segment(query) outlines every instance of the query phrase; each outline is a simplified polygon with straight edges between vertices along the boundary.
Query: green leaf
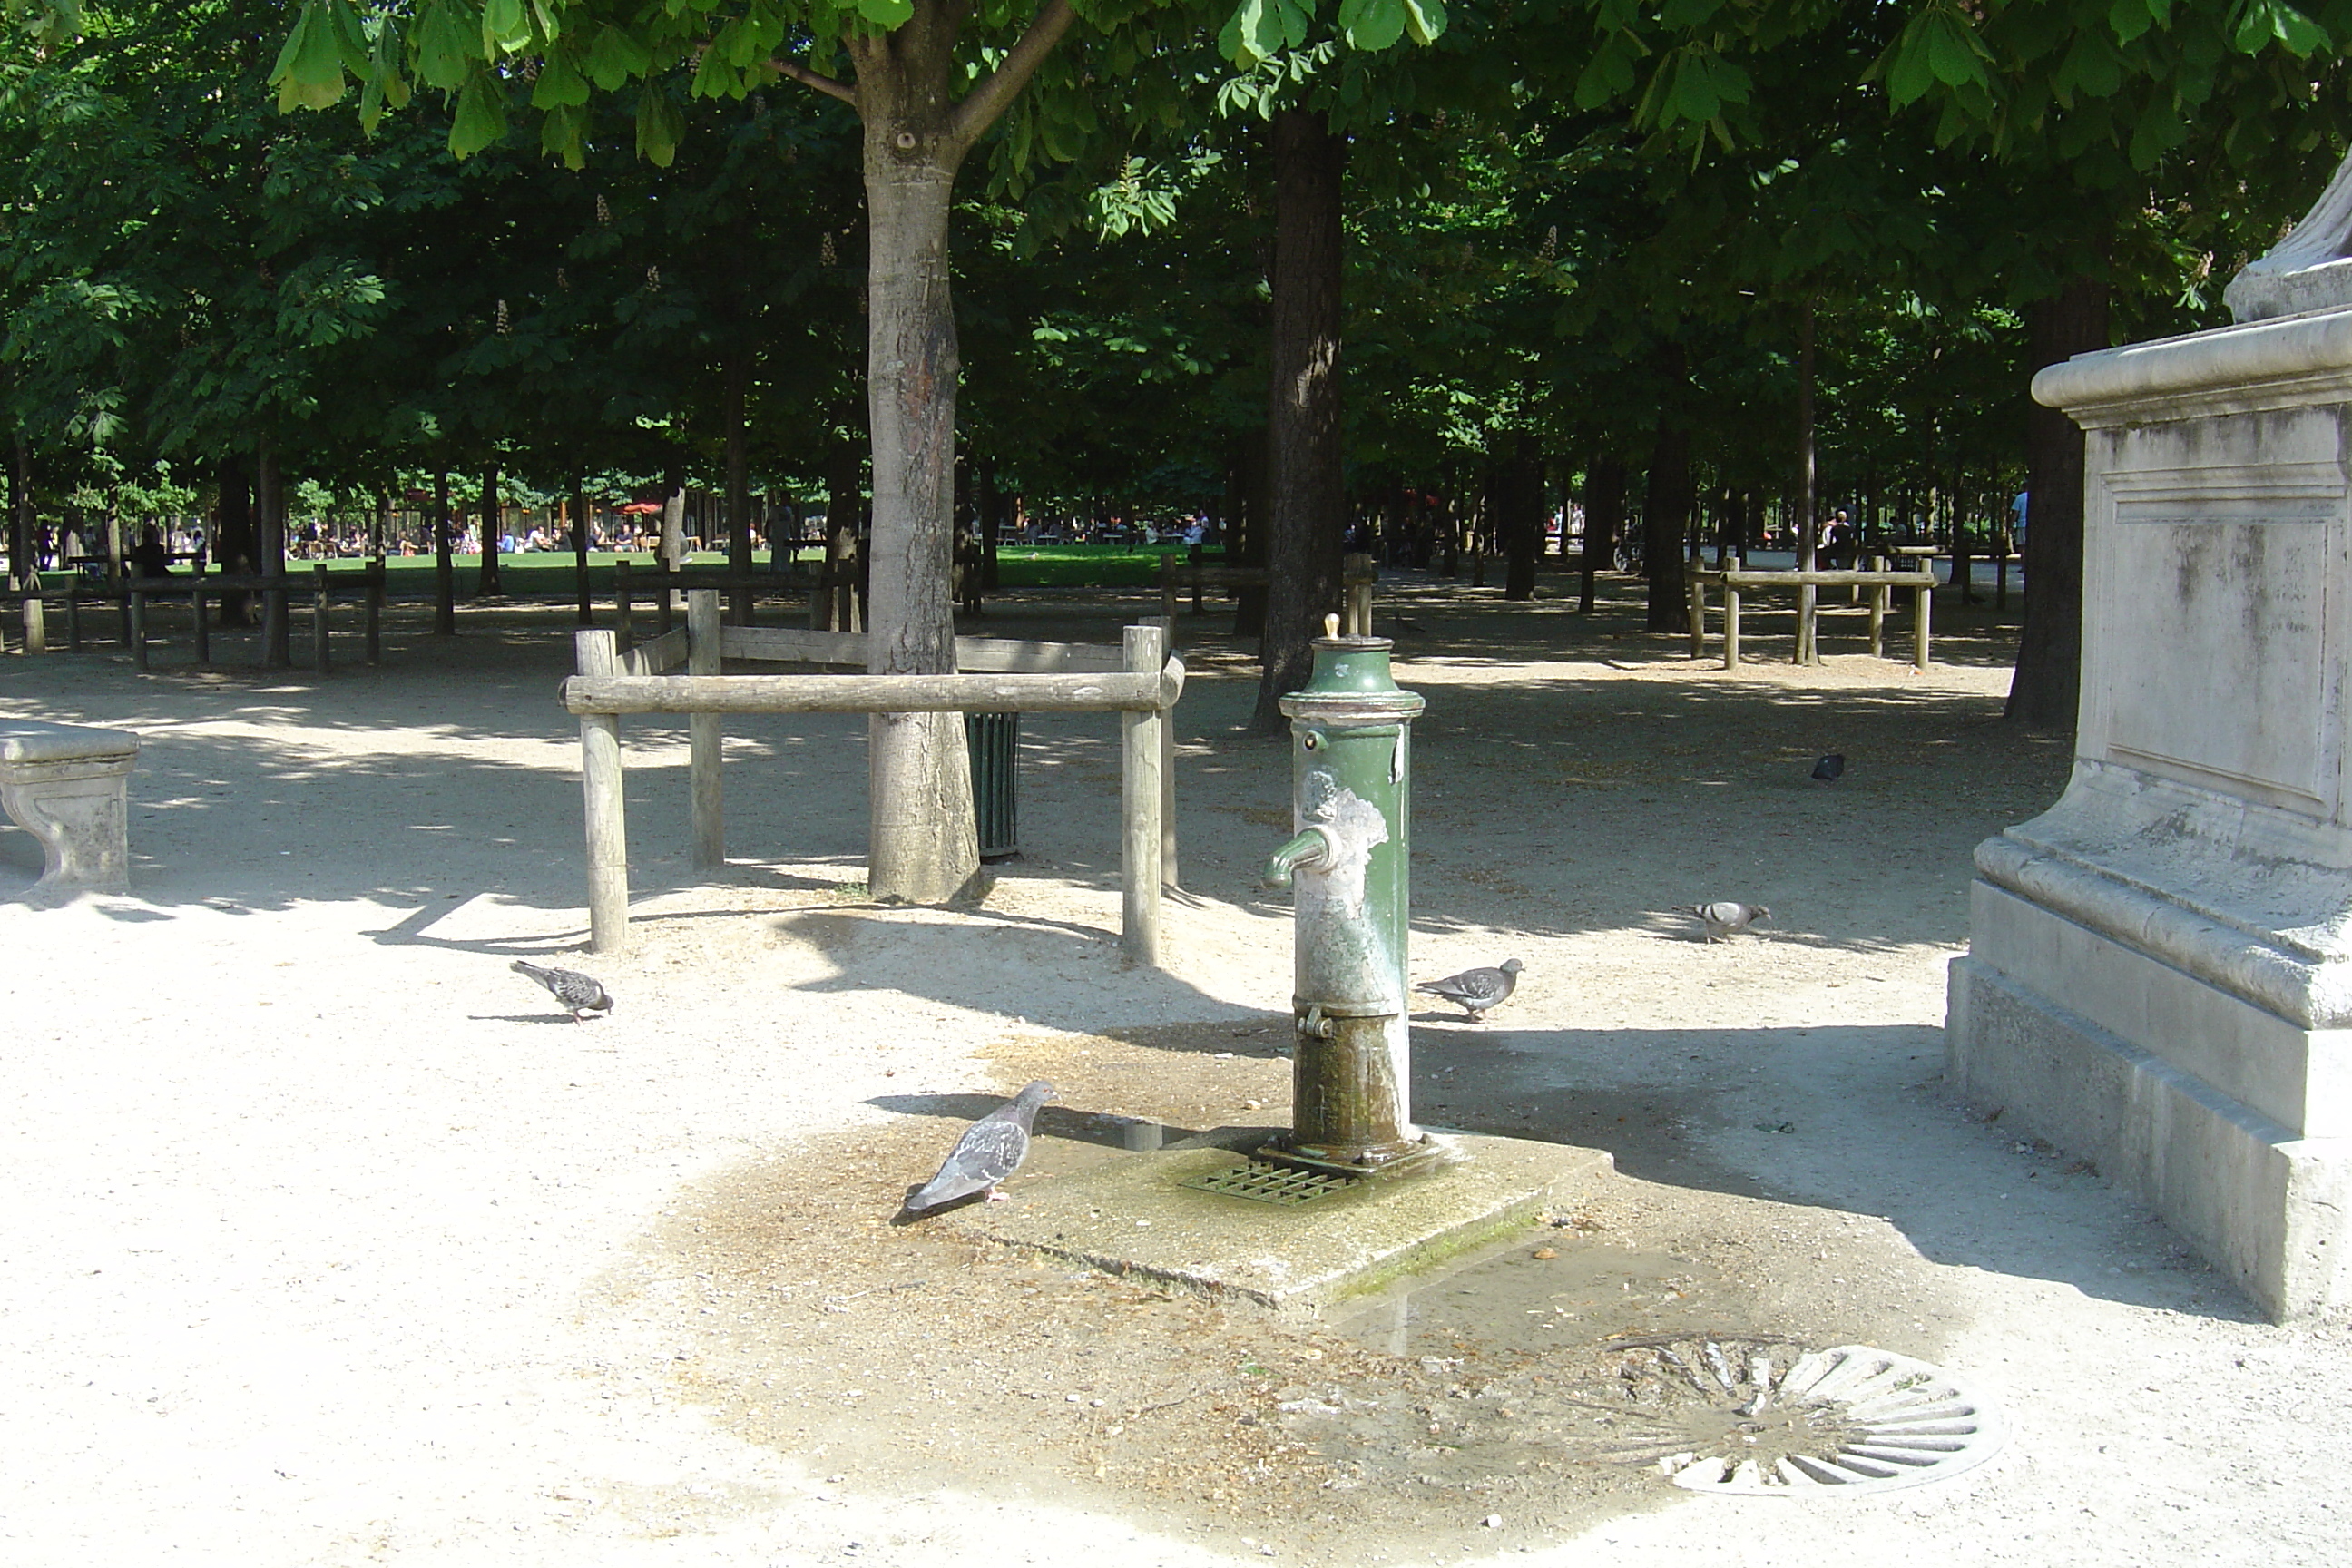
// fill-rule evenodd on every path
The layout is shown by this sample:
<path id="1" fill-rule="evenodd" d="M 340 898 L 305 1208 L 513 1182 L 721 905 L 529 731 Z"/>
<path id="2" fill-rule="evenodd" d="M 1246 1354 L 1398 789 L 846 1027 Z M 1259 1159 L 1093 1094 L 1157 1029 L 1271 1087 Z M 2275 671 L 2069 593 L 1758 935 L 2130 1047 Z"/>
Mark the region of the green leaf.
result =
<path id="1" fill-rule="evenodd" d="M 1892 61 L 1885 77 L 1890 100 L 1898 107 L 1906 106 L 1924 96 L 1936 79 L 1923 27 L 1916 22 L 1906 27 L 1891 52 Z"/>
<path id="2" fill-rule="evenodd" d="M 1928 64 L 1936 79 L 1953 88 L 1979 84 L 1987 80 L 1979 56 L 1982 47 L 1969 30 L 1948 13 L 1930 16 L 1927 36 Z"/>
<path id="3" fill-rule="evenodd" d="M 1254 66 L 1274 57 L 1284 48 L 1285 29 L 1282 8 L 1286 0 L 1243 0 L 1219 34 L 1219 50 L 1229 59 L 1244 67 Z"/>
<path id="4" fill-rule="evenodd" d="M 860 16 L 872 24 L 886 30 L 897 29 L 913 16 L 913 0 L 856 0 L 856 10 Z"/>
<path id="5" fill-rule="evenodd" d="M 2127 45 L 2147 32 L 2159 18 L 2152 15 L 2147 0 L 2114 0 L 2109 17 L 2109 23 L 2118 42 Z"/>
<path id="6" fill-rule="evenodd" d="M 1308 36 L 1312 17 L 1310 9 L 1295 0 L 1275 0 L 1280 16 L 1283 41 L 1286 47 L 1294 50 L 1304 47 Z"/>
<path id="7" fill-rule="evenodd" d="M 503 84 L 489 69 L 478 66 L 458 95 L 448 143 L 454 154 L 462 159 L 493 144 L 504 137 L 508 125 L 506 96 Z"/>
<path id="8" fill-rule="evenodd" d="M 488 57 L 519 51 L 530 42 L 530 26 L 524 0 L 484 0 L 481 26 L 484 55 Z"/>
<path id="9" fill-rule="evenodd" d="M 649 84 L 639 97 L 636 122 L 636 149 L 640 156 L 659 167 L 668 167 L 674 158 L 677 146 L 685 132 L 683 112 L 657 88 Z"/>
<path id="10" fill-rule="evenodd" d="M 598 88 L 609 91 L 616 89 L 630 79 L 646 76 L 651 68 L 651 52 L 622 28 L 607 25 L 601 28 L 588 52 L 586 62 L 587 73 Z"/>
<path id="11" fill-rule="evenodd" d="M 362 25 L 347 0 L 327 0 L 328 14 L 332 28 L 336 46 L 343 66 L 356 75 L 364 76 L 369 68 L 370 52 Z"/>
<path id="12" fill-rule="evenodd" d="M 478 16 L 461 0 L 445 0 L 422 11 L 417 26 L 417 76 L 429 86 L 446 92 L 458 90 L 467 82 L 476 65 L 481 60 Z"/>
<path id="13" fill-rule="evenodd" d="M 404 51 L 400 35 L 389 16 L 381 19 L 366 79 L 371 88 L 379 89 L 383 104 L 395 110 L 405 107 L 410 100 L 410 89 L 402 68 Z"/>
<path id="14" fill-rule="evenodd" d="M 530 99 L 533 106 L 543 110 L 552 110 L 561 107 L 584 105 L 590 97 L 588 82 L 580 75 L 567 50 L 551 51 L 544 59 Z"/>
<path id="15" fill-rule="evenodd" d="M 588 117 L 584 109 L 572 105 L 561 105 L 550 110 L 543 118 L 541 130 L 541 142 L 542 151 L 562 160 L 567 167 L 575 170 L 584 167 L 584 152 Z"/>
<path id="16" fill-rule="evenodd" d="M 1383 50 L 1394 45 L 1404 32 L 1406 18 L 1403 0 L 1342 0 L 1336 20 L 1351 47 L 1370 51 Z"/>
<path id="17" fill-rule="evenodd" d="M 1403 0 L 1408 30 L 1416 44 L 1428 47 L 1443 35 L 1448 24 L 1448 17 L 1441 0 Z"/>
<path id="18" fill-rule="evenodd" d="M 343 92 L 343 63 L 331 20 L 323 6 L 312 5 L 303 7 L 295 27 L 281 48 L 269 79 L 278 89 L 277 104 L 282 113 L 299 107 L 322 109 L 337 101 Z"/>

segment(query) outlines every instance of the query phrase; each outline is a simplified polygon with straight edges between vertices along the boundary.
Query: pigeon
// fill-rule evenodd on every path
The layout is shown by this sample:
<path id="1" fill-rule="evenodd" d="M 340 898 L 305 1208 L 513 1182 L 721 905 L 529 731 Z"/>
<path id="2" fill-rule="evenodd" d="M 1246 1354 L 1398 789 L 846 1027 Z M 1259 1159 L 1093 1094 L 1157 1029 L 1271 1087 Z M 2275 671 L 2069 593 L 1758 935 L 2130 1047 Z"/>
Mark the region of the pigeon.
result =
<path id="1" fill-rule="evenodd" d="M 1845 766 L 1845 757 L 1840 753 L 1829 753 L 1822 756 L 1815 764 L 1810 776 L 1812 780 L 1825 784 L 1833 783 L 1842 776 Z"/>
<path id="2" fill-rule="evenodd" d="M 614 1001 L 597 980 L 588 975 L 565 969 L 538 966 L 518 958 L 511 968 L 532 978 L 551 992 L 560 1004 L 571 1011 L 576 1022 L 585 1023 L 593 1014 L 611 1011 Z"/>
<path id="3" fill-rule="evenodd" d="M 1766 907 L 1736 901 L 1725 900 L 1677 907 L 1677 912 L 1691 914 L 1702 921 L 1706 930 L 1705 941 L 1710 942 L 1727 940 L 1730 936 L 1747 929 L 1752 922 L 1770 919 L 1770 910 Z"/>
<path id="4" fill-rule="evenodd" d="M 1483 1012 L 1506 1001 L 1512 994 L 1517 976 L 1526 966 L 1514 957 L 1498 967 L 1477 968 L 1435 981 L 1416 984 L 1414 989 L 1438 995 L 1464 1008 L 1469 1022 L 1483 1022 Z"/>
<path id="5" fill-rule="evenodd" d="M 979 1121 L 967 1130 L 932 1179 L 906 1200 L 908 1210 L 927 1210 L 978 1192 L 985 1194 L 987 1202 L 1003 1200 L 994 1188 L 1019 1169 L 1028 1152 L 1034 1118 L 1044 1101 L 1055 1096 L 1052 1084 L 1043 1079 L 1028 1083 L 1014 1099 Z"/>

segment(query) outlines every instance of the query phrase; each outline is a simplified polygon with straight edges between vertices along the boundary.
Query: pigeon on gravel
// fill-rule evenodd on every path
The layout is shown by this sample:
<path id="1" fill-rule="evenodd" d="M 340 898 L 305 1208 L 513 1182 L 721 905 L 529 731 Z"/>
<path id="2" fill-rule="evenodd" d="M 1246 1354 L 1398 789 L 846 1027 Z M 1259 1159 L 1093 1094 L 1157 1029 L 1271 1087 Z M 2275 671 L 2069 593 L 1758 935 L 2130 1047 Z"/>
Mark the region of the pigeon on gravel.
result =
<path id="1" fill-rule="evenodd" d="M 517 959 L 511 968 L 530 977 L 550 991 L 559 1003 L 571 1011 L 576 1022 L 585 1023 L 593 1014 L 611 1011 L 614 1001 L 594 977 L 561 968 L 542 967 Z"/>
<path id="2" fill-rule="evenodd" d="M 1002 1201 L 994 1188 L 1019 1169 L 1028 1151 L 1034 1117 L 1043 1102 L 1055 1095 L 1050 1081 L 1037 1080 L 1027 1084 L 1013 1100 L 980 1120 L 965 1131 L 935 1176 L 906 1201 L 908 1210 L 926 1210 L 980 1192 L 990 1201 Z"/>
<path id="3" fill-rule="evenodd" d="M 1483 1012 L 1501 1004 L 1512 994 L 1518 975 L 1525 968 L 1522 961 L 1513 958 L 1497 967 L 1477 968 L 1435 981 L 1416 984 L 1414 989 L 1438 995 L 1464 1008 L 1469 1022 L 1483 1022 Z"/>
<path id="4" fill-rule="evenodd" d="M 1842 775 L 1845 767 L 1845 757 L 1841 753 L 1829 753 L 1820 757 L 1811 773 L 1811 779 L 1824 784 L 1835 783 Z"/>
<path id="5" fill-rule="evenodd" d="M 1705 927 L 1705 941 L 1708 942 L 1725 941 L 1757 921 L 1770 919 L 1769 908 L 1736 901 L 1725 900 L 1677 907 L 1677 912 L 1687 913 L 1698 919 Z"/>

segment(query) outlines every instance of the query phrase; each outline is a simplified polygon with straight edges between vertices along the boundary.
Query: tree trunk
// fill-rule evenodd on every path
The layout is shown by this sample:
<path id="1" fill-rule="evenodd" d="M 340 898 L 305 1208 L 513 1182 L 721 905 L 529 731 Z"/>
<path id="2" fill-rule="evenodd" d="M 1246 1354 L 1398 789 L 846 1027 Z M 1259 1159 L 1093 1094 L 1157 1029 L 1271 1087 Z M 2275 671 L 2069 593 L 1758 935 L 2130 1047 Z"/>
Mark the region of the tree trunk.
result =
<path id="1" fill-rule="evenodd" d="M 575 565 L 575 583 L 578 599 L 577 613 L 578 624 L 585 627 L 593 624 L 593 604 L 589 582 L 589 560 L 592 532 L 589 510 L 584 491 L 584 479 L 576 477 L 572 489 L 572 542 Z"/>
<path id="2" fill-rule="evenodd" d="M 289 605 L 282 589 L 286 565 L 285 517 L 280 470 L 273 446 L 265 438 L 257 443 L 256 469 L 256 528 L 259 552 L 258 567 L 262 575 L 279 579 L 280 591 L 265 595 L 263 606 L 264 667 L 281 669 L 291 667 Z"/>
<path id="3" fill-rule="evenodd" d="M 752 568 L 752 545 L 750 523 L 750 500 L 745 419 L 745 405 L 751 368 L 748 354 L 739 354 L 728 365 L 726 374 L 725 505 L 729 541 L 730 574 L 747 578 Z M 748 591 L 734 595 L 730 609 L 733 621 L 740 626 L 751 624 L 752 600 Z"/>
<path id="4" fill-rule="evenodd" d="M 1512 453 L 1499 467 L 1495 492 L 1495 520 L 1506 563 L 1506 601 L 1531 601 L 1534 596 L 1539 555 L 1544 541 L 1544 505 L 1543 464 L 1537 443 L 1532 436 L 1517 437 Z"/>
<path id="5" fill-rule="evenodd" d="M 1276 111 L 1271 127 L 1276 192 L 1276 238 L 1272 284 L 1269 440 L 1271 509 L 1266 540 L 1269 586 L 1261 650 L 1262 681 L 1252 729 L 1262 735 L 1287 732 L 1277 699 L 1307 684 L 1322 616 L 1338 607 L 1346 515 L 1340 370 L 1342 281 L 1342 180 L 1348 144 L 1318 110 L 1286 109 Z"/>
<path id="6" fill-rule="evenodd" d="M 2084 436 L 2063 412 L 2035 405 L 2028 414 L 2027 442 L 2030 476 L 2024 562 L 2025 595 L 2019 657 L 2005 711 L 2006 717 L 2030 728 L 2072 731 L 2076 724 L 2080 678 L 2084 544 Z M 2109 286 L 2105 277 L 2077 278 L 2057 294 L 2026 309 L 2032 370 L 2109 346 Z"/>
<path id="7" fill-rule="evenodd" d="M 9 552 L 11 585 L 28 587 L 37 572 L 35 543 L 36 533 L 31 487 L 31 464 L 29 444 L 21 426 L 15 433 L 7 543 Z"/>
<path id="8" fill-rule="evenodd" d="M 1646 629 L 1654 632 L 1683 632 L 1688 630 L 1688 611 L 1682 551 L 1692 507 L 1689 432 L 1684 422 L 1681 403 L 1687 374 L 1687 355 L 1680 344 L 1670 344 L 1660 353 L 1663 386 L 1643 500 L 1643 555 L 1648 585 Z"/>
<path id="9" fill-rule="evenodd" d="M 1588 469 L 1584 499 L 1584 525 L 1580 612 L 1589 616 L 1595 611 L 1598 572 L 1613 567 L 1618 533 L 1622 521 L 1626 473 L 1623 462 L 1613 457 L 1595 458 Z"/>
<path id="10" fill-rule="evenodd" d="M 948 235 L 953 184 L 961 152 L 941 137 L 951 33 L 945 41 L 911 36 L 899 49 L 879 37 L 856 44 L 869 233 L 867 391 L 872 457 L 872 524 L 866 552 L 869 673 L 944 673 L 955 669 L 951 588 L 954 434 L 960 358 L 949 272 Z M 869 718 L 869 879 L 873 896 L 935 905 L 960 893 L 979 869 L 964 722 L 959 714 L 877 713 Z"/>
<path id="11" fill-rule="evenodd" d="M 257 548 L 251 483 L 245 460 L 240 455 L 225 458 L 217 465 L 218 510 L 210 545 L 212 569 L 224 574 L 245 574 L 257 571 Z M 245 626 L 252 625 L 252 601 L 249 595 L 240 592 L 223 595 L 218 609 L 219 625 Z"/>
<path id="12" fill-rule="evenodd" d="M 502 524 L 502 507 L 499 490 L 499 468 L 493 460 L 484 469 L 482 482 L 479 567 L 477 591 L 479 595 L 495 595 L 502 593 L 499 540 Z"/>
<path id="13" fill-rule="evenodd" d="M 451 528 L 451 490 L 449 471 L 444 467 L 436 469 L 434 494 L 433 542 L 436 560 L 436 635 L 454 637 L 456 630 L 455 607 L 455 580 Z"/>
<path id="14" fill-rule="evenodd" d="M 1817 451 L 1815 424 L 1815 305 L 1808 300 L 1802 313 L 1798 367 L 1798 564 L 1801 571 L 1812 572 L 1818 564 Z M 1818 589 L 1810 584 L 1800 586 L 1797 662 L 1809 665 L 1819 664 L 1816 616 Z"/>
<path id="15" fill-rule="evenodd" d="M 664 500 L 656 556 L 661 569 L 671 573 L 679 570 L 686 557 L 686 539 L 685 523 L 688 498 L 687 488 L 682 481 L 673 478 Z"/>
<path id="16" fill-rule="evenodd" d="M 1266 542 L 1271 506 L 1268 431 L 1261 426 L 1244 431 L 1235 445 L 1234 461 L 1237 501 L 1224 544 L 1227 564 L 1262 568 L 1267 563 Z M 1237 638 L 1264 637 L 1267 590 L 1260 584 L 1236 588 L 1233 633 Z"/>
<path id="17" fill-rule="evenodd" d="M 983 592 L 993 593 L 999 586 L 999 553 L 1004 521 L 1004 496 L 998 487 L 995 463 L 991 459 L 979 465 L 979 516 L 982 559 L 980 585 Z"/>

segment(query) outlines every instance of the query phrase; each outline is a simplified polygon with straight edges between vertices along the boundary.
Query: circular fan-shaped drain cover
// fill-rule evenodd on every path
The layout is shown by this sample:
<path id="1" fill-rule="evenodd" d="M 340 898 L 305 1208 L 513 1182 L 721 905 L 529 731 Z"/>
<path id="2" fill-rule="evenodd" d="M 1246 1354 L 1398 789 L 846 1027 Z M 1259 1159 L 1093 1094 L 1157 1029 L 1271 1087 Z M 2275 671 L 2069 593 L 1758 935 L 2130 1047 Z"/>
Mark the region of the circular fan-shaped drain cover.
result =
<path id="1" fill-rule="evenodd" d="M 1722 1494 L 1781 1495 L 1875 1492 L 1949 1479 L 1991 1458 L 2006 1440 L 2003 1426 L 1993 1406 L 1952 1373 L 1909 1357 L 1855 1344 L 1791 1354 L 1791 1347 L 1768 1342 L 1685 1339 L 1626 1346 L 1619 1374 L 1641 1430 L 1616 1449 L 1620 1458 L 1651 1460 L 1680 1488 Z"/>

